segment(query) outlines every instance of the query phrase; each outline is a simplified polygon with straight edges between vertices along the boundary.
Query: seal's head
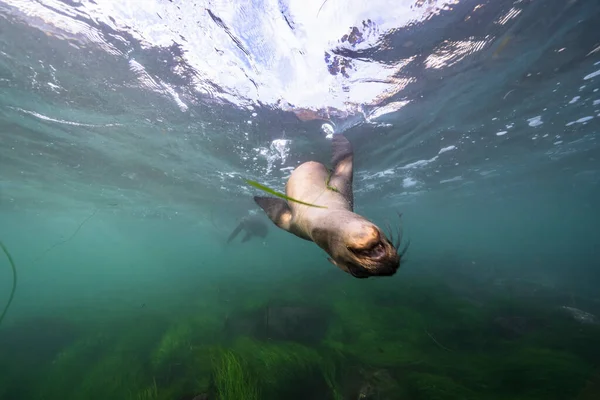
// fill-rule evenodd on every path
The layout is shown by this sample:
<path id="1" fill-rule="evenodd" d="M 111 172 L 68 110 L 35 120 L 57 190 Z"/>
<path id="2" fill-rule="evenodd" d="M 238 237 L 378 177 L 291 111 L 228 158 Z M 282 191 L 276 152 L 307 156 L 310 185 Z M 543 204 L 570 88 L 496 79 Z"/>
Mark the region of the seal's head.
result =
<path id="1" fill-rule="evenodd" d="M 401 259 L 406 249 L 399 252 L 399 240 L 395 245 L 385 234 L 378 226 L 363 218 L 354 218 L 347 221 L 337 235 L 329 236 L 335 240 L 329 242 L 328 252 L 331 256 L 330 261 L 339 268 L 357 278 L 366 278 L 376 276 L 393 276 L 399 268 Z"/>

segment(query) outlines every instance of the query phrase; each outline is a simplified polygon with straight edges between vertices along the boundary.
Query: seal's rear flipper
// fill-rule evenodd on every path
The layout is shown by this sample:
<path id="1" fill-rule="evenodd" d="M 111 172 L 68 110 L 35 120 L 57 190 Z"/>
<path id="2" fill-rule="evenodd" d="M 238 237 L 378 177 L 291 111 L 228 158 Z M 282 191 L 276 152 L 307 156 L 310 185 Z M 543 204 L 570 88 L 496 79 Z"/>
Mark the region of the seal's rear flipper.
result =
<path id="1" fill-rule="evenodd" d="M 255 202 L 260 206 L 275 225 L 284 230 L 289 231 L 291 225 L 292 213 L 286 201 L 282 199 L 270 197 L 254 196 Z"/>
<path id="2" fill-rule="evenodd" d="M 243 243 L 248 241 L 253 236 L 252 233 L 248 232 L 246 232 L 246 234 L 243 238 L 241 242 Z"/>
<path id="3" fill-rule="evenodd" d="M 242 229 L 243 227 L 243 223 L 240 223 L 233 231 L 230 235 L 228 239 L 227 238 L 227 243 L 230 243 L 239 233 Z"/>
<path id="4" fill-rule="evenodd" d="M 351 210 L 353 210 L 353 193 L 352 189 L 353 175 L 353 149 L 351 144 L 343 134 L 334 134 L 332 140 L 332 145 L 333 149 L 332 156 L 332 170 L 328 185 L 332 189 L 337 191 L 345 197 L 349 204 Z"/>

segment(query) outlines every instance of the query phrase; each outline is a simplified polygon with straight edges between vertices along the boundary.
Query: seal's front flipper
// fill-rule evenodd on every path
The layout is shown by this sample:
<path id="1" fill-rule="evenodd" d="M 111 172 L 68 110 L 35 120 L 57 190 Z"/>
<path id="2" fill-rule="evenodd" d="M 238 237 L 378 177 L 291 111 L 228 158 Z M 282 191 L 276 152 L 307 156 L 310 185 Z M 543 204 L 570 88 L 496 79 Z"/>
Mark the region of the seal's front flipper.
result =
<path id="1" fill-rule="evenodd" d="M 240 223 L 233 231 L 230 235 L 227 241 L 227 243 L 230 243 L 239 233 L 242 229 L 243 227 L 243 223 Z"/>
<path id="2" fill-rule="evenodd" d="M 350 210 L 353 210 L 353 193 L 352 189 L 353 175 L 353 149 L 351 144 L 343 134 L 334 134 L 332 140 L 333 153 L 332 156 L 332 171 L 328 183 L 329 188 L 340 193 L 345 197 L 349 204 Z"/>
<path id="3" fill-rule="evenodd" d="M 253 237 L 252 233 L 248 232 L 246 232 L 246 234 L 243 238 L 241 242 L 243 243 L 246 242 L 251 239 L 252 235 Z"/>
<path id="4" fill-rule="evenodd" d="M 291 225 L 292 213 L 286 201 L 278 198 L 268 197 L 254 196 L 255 202 L 260 206 L 275 225 L 284 230 L 289 231 Z"/>

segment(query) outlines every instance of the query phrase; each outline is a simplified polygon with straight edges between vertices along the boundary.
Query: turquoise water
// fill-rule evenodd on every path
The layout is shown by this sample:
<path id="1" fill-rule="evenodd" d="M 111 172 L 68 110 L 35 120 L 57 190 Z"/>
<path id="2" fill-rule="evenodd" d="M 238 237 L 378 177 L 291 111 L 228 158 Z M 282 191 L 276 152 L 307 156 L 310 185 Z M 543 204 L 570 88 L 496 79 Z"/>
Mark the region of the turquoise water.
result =
<path id="1" fill-rule="evenodd" d="M 600 5 L 595 1 L 317 1 L 177 2 L 150 1 L 143 3 L 0 0 L 0 239 L 13 256 L 19 277 L 14 299 L 0 325 L 0 399 L 192 399 L 199 395 L 212 399 L 596 399 L 600 390 L 600 302 L 599 169 L 598 119 L 600 115 Z M 355 147 L 355 211 L 381 225 L 397 223 L 396 212 L 401 212 L 405 238 L 412 241 L 405 262 L 394 277 L 358 280 L 332 266 L 320 248 L 274 227 L 251 198 L 262 194 L 243 181 L 251 178 L 281 192 L 292 170 L 304 161 L 330 162 L 330 133 L 343 133 Z M 268 228 L 267 235 L 242 242 L 243 234 L 225 243 L 241 218 L 255 212 Z M 14 279 L 7 259 L 0 253 L 0 308 L 8 300 Z"/>

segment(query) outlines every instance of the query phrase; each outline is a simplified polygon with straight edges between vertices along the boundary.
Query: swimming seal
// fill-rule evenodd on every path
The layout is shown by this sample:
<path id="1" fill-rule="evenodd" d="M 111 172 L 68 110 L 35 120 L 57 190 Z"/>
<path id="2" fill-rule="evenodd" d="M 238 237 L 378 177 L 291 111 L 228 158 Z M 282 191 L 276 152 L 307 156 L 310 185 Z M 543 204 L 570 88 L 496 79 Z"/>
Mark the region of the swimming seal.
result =
<path id="1" fill-rule="evenodd" d="M 242 243 L 246 242 L 252 238 L 253 236 L 257 236 L 264 239 L 267 236 L 268 230 L 267 226 L 258 215 L 251 214 L 242 218 L 236 228 L 232 232 L 228 238 L 227 243 L 230 243 L 243 229 L 245 232 L 245 234 L 241 241 Z"/>
<path id="2" fill-rule="evenodd" d="M 354 205 L 352 184 L 353 180 L 353 150 L 350 142 L 341 134 L 335 134 L 332 139 L 333 154 L 331 171 L 319 162 L 310 161 L 302 164 L 293 171 L 286 184 L 285 192 L 286 196 L 311 204 L 327 208 L 314 207 L 278 198 L 255 196 L 254 200 L 261 207 L 276 226 L 303 239 L 312 241 L 329 254 L 328 260 L 337 267 L 357 278 L 366 278 L 374 276 L 391 276 L 395 274 L 408 245 L 400 252 L 401 233 L 399 230 L 395 244 L 391 233 L 391 242 L 379 227 L 362 216 L 353 212 Z"/>

